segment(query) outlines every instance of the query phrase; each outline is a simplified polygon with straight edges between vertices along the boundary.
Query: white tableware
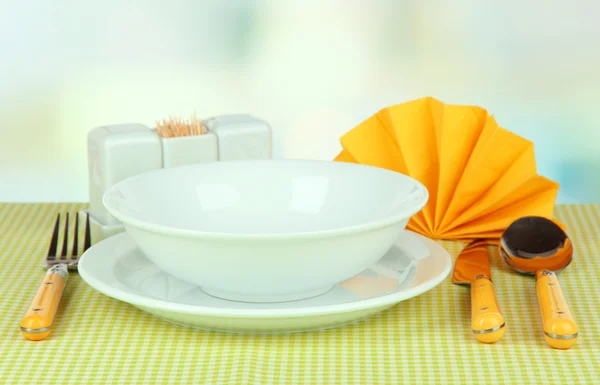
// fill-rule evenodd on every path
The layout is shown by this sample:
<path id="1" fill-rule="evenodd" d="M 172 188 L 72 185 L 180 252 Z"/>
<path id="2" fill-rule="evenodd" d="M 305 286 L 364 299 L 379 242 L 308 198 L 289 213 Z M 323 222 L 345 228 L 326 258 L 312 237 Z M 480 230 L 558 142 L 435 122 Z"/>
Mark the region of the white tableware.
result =
<path id="1" fill-rule="evenodd" d="M 87 140 L 89 181 L 89 206 L 86 211 L 90 214 L 90 222 L 94 243 L 111 235 L 124 230 L 123 225 L 107 212 L 102 202 L 103 195 L 110 186 L 128 177 L 152 170 L 190 164 L 212 162 L 223 160 L 270 159 L 272 152 L 271 128 L 267 122 L 254 116 L 245 114 L 231 114 L 211 117 L 203 120 L 206 130 L 204 134 L 163 138 L 159 136 L 155 129 L 138 123 L 107 125 L 94 128 L 89 131 Z"/>
<path id="2" fill-rule="evenodd" d="M 208 330 L 241 333 L 285 333 L 332 328 L 362 320 L 406 300 L 431 290 L 445 279 L 451 270 L 452 262 L 450 255 L 437 243 L 422 236 L 407 231 L 401 233 L 396 243 L 380 261 L 361 273 L 336 285 L 328 292 L 316 297 L 297 301 L 277 303 L 253 303 L 229 301 L 210 296 L 197 287 L 174 277 L 163 271 L 146 257 L 127 233 L 121 233 L 98 243 L 84 253 L 79 263 L 79 272 L 84 281 L 92 287 L 105 295 L 130 304 L 169 322 L 184 326 Z"/>
<path id="3" fill-rule="evenodd" d="M 200 286 L 208 293 L 216 297 L 252 302 L 278 302 L 313 297 L 329 291 L 336 283 L 355 275 L 381 258 L 392 245 L 411 217 L 427 203 L 428 193 L 423 185 L 410 177 L 385 169 L 341 162 L 302 160 L 249 160 L 199 164 L 156 170 L 129 178 L 114 185 L 104 194 L 104 204 L 109 212 L 122 222 L 145 255 L 164 271 L 191 284 Z"/>

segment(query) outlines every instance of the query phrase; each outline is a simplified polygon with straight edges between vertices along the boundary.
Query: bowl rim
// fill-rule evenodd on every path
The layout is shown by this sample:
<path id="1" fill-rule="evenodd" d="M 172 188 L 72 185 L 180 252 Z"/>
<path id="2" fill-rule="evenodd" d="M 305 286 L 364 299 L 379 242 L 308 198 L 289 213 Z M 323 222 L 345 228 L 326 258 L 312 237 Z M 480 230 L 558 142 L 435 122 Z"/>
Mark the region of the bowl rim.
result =
<path id="1" fill-rule="evenodd" d="M 377 172 L 390 173 L 411 182 L 415 187 L 412 192 L 407 195 L 406 201 L 416 197 L 419 202 L 410 208 L 393 215 L 389 215 L 379 219 L 365 222 L 357 225 L 345 226 L 324 230 L 281 233 L 231 233 L 215 231 L 204 231 L 178 228 L 148 222 L 122 213 L 110 204 L 109 198 L 122 184 L 129 183 L 133 179 L 139 178 L 147 174 L 169 172 L 163 168 L 144 172 L 122 180 L 112 185 L 103 195 L 102 202 L 107 211 L 126 227 L 132 227 L 158 234 L 190 238 L 234 239 L 283 240 L 340 236 L 366 232 L 389 226 L 410 218 L 422 210 L 429 200 L 429 193 L 427 189 L 422 183 L 408 175 L 384 168 L 368 165 L 336 161 L 292 159 L 267 159 L 263 160 L 234 160 L 192 164 L 173 167 L 174 168 L 196 168 L 218 163 L 264 163 L 268 162 L 289 163 L 301 163 L 336 164 L 336 167 L 362 167 L 377 170 Z"/>

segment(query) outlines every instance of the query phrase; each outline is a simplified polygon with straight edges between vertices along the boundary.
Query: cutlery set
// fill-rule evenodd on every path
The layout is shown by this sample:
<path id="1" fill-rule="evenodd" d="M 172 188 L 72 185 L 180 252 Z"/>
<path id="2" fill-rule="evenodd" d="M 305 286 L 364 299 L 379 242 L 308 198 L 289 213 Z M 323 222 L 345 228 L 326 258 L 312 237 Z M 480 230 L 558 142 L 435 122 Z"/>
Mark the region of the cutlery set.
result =
<path id="1" fill-rule="evenodd" d="M 528 275 L 533 275 L 536 279 L 536 292 L 541 313 L 545 339 L 550 346 L 561 349 L 567 349 L 574 345 L 578 336 L 578 329 L 555 273 L 564 269 L 571 263 L 573 254 L 573 245 L 566 233 L 563 225 L 549 219 L 540 217 L 524 217 L 513 222 L 505 231 L 500 242 L 500 253 L 504 261 L 512 268 L 518 272 Z"/>
<path id="2" fill-rule="evenodd" d="M 542 321 L 545 339 L 550 346 L 559 349 L 568 349 L 574 345 L 578 336 L 578 329 L 561 288 L 555 272 L 563 269 L 569 265 L 572 259 L 573 247 L 562 225 L 542 217 L 532 216 L 517 219 L 506 229 L 501 238 L 499 248 L 501 257 L 509 267 L 521 273 L 536 276 L 536 290 Z M 479 341 L 487 343 L 496 342 L 504 336 L 506 327 L 504 318 L 497 300 L 491 276 L 487 244 L 485 240 L 477 239 L 467 245 L 456 259 L 452 282 L 461 285 L 471 285 L 471 324 L 472 332 Z"/>
<path id="3" fill-rule="evenodd" d="M 573 248 L 562 224 L 540 217 L 524 217 L 512 223 L 504 233 L 498 247 L 502 258 L 511 268 L 522 273 L 536 276 L 536 288 L 546 342 L 556 349 L 567 349 L 576 344 L 578 329 L 556 276 L 556 272 L 565 268 L 572 260 Z M 62 245 L 58 247 L 61 230 L 61 214 L 56 218 L 44 267 L 47 271 L 21 323 L 21 331 L 26 339 L 34 341 L 42 340 L 49 336 L 70 271 L 77 271 L 81 254 L 91 247 L 89 215 L 85 215 L 85 222 L 83 226 L 83 246 L 80 251 L 79 241 L 80 235 L 79 214 L 75 213 L 74 235 L 69 236 L 69 212 L 64 218 Z M 485 343 L 495 343 L 505 335 L 506 323 L 496 296 L 491 272 L 487 242 L 483 239 L 475 239 L 462 250 L 456 259 L 452 277 L 453 284 L 470 286 L 471 310 L 471 330 L 476 339 Z M 408 234 L 400 238 L 397 251 L 391 251 L 378 263 L 369 269 L 376 274 L 382 271 L 389 272 L 385 279 L 392 280 L 402 274 L 406 276 L 409 265 L 397 259 L 413 254 L 421 260 L 430 254 L 417 238 Z M 340 283 L 338 291 L 344 290 L 357 293 L 370 292 L 369 298 L 378 299 L 383 294 L 387 295 L 389 288 L 377 290 L 377 280 L 358 276 Z M 270 322 L 266 318 L 265 327 L 273 331 L 278 327 L 274 321 L 282 321 L 276 317 Z M 198 314 L 194 326 L 201 328 L 207 326 L 202 314 Z M 387 300 L 392 305 L 398 302 L 403 294 L 399 291 Z M 154 272 L 149 278 L 154 282 L 159 280 Z M 395 271 L 397 264 L 406 265 L 404 269 Z M 91 271 L 102 270 L 100 266 L 92 266 Z M 336 295 L 341 298 L 341 293 L 329 295 L 333 301 Z M 249 327 L 240 322 L 238 328 L 243 329 Z M 305 318 L 302 322 L 302 327 L 309 325 Z M 288 321 L 287 328 L 293 328 L 293 322 Z M 165 319 L 174 316 L 162 313 Z M 445 277 L 443 272 L 437 279 Z M 69 242 L 73 246 L 68 250 Z M 320 326 L 317 320 L 314 326 Z M 255 328 L 252 332 L 261 332 Z M 167 297 L 171 294 L 165 291 Z M 228 306 L 225 301 L 222 306 Z"/>

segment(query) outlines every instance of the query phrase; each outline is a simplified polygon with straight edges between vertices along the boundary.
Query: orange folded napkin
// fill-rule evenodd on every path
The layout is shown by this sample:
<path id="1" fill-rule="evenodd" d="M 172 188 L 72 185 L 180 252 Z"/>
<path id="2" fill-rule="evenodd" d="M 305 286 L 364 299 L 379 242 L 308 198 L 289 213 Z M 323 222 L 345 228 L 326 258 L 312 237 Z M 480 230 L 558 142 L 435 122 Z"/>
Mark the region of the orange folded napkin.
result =
<path id="1" fill-rule="evenodd" d="M 518 218 L 527 215 L 552 216 L 559 184 L 537 174 L 533 143 L 501 127 L 485 109 L 476 106 L 444 104 L 432 96 L 384 108 L 341 137 L 342 150 L 333 160 L 371 165 L 396 171 L 410 176 L 424 184 L 428 189 L 430 197 L 425 208 L 411 219 L 406 228 L 435 239 L 471 240 L 477 238 L 497 240 L 508 225 Z"/>

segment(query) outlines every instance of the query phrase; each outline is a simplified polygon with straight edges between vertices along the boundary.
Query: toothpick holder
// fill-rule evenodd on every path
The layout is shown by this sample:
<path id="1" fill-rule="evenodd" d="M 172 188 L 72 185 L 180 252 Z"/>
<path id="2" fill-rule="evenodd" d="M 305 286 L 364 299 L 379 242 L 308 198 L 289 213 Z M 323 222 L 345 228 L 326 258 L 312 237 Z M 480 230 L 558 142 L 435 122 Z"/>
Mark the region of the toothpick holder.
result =
<path id="1" fill-rule="evenodd" d="M 183 165 L 228 160 L 261 159 L 270 159 L 272 155 L 272 134 L 270 126 L 264 121 L 250 115 L 235 114 L 214 117 L 203 120 L 207 133 L 199 135 L 165 138 L 159 136 L 154 129 L 141 124 L 122 124 L 98 127 L 91 130 L 88 135 L 89 201 L 90 228 L 93 243 L 123 231 L 123 225 L 107 211 L 102 203 L 102 198 L 106 190 L 119 181 L 144 172 Z"/>
<path id="2" fill-rule="evenodd" d="M 208 132 L 202 135 L 180 137 L 168 138 L 160 138 L 162 147 L 163 168 L 167 168 L 190 164 L 218 161 L 218 142 L 216 134 L 212 132 Z"/>

